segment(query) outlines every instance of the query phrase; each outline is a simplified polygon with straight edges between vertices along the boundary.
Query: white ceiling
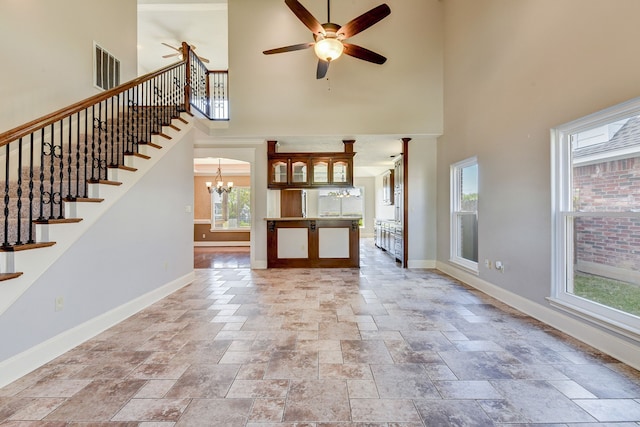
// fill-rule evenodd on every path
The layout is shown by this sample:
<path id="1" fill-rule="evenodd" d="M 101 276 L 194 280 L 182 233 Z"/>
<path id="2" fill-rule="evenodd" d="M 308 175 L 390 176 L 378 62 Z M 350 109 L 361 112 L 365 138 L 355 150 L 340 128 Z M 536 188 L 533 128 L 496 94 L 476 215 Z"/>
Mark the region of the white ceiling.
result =
<path id="1" fill-rule="evenodd" d="M 163 58 L 161 57 L 175 52 L 161 43 L 177 47 L 184 41 L 195 46 L 197 54 L 210 60 L 209 69 L 222 70 L 228 69 L 228 53 L 227 0 L 138 0 L 138 70 L 140 75 L 151 72 L 177 61 L 177 57 Z M 400 138 L 407 135 L 355 135 L 350 138 L 357 140 L 354 149 L 357 153 L 354 159 L 355 177 L 375 176 L 392 167 L 392 158 L 400 154 L 402 144 Z M 332 137 L 287 136 L 278 138 L 280 152 L 310 151 L 331 152 L 342 152 L 344 136 Z M 194 171 L 199 174 L 215 173 L 218 158 L 213 166 L 211 159 L 194 159 Z M 238 168 L 237 164 L 222 159 L 223 171 L 234 171 Z M 291 13 L 283 1 L 282 2 L 283 11 Z"/>

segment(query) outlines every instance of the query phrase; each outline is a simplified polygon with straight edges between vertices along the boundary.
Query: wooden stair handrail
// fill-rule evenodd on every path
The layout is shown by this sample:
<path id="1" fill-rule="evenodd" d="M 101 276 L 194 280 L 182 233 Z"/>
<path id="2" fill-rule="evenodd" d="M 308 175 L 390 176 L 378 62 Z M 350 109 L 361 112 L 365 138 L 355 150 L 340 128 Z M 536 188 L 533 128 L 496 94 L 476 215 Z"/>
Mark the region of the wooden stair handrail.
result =
<path id="1" fill-rule="evenodd" d="M 0 134 L 0 147 L 26 136 L 63 119 L 88 108 L 96 104 L 135 87 L 160 75 L 166 72 L 179 67 L 187 63 L 187 59 L 167 66 L 159 70 L 144 75 L 111 89 L 88 98 L 22 125 L 8 131 Z M 184 56 L 188 59 L 188 54 Z"/>

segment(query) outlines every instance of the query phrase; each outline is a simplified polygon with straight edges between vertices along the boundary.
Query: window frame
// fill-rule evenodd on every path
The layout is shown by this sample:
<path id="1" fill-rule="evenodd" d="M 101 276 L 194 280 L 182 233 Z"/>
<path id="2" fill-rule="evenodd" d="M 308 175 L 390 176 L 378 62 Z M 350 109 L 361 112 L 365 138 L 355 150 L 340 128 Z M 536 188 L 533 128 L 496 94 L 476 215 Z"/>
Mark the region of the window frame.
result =
<path id="1" fill-rule="evenodd" d="M 631 117 L 640 115 L 640 98 L 636 98 L 586 116 L 551 129 L 551 193 L 552 237 L 551 294 L 548 300 L 551 305 L 600 326 L 635 340 L 640 340 L 640 318 L 622 311 L 570 293 L 567 289 L 572 282 L 568 279 L 574 275 L 572 258 L 574 253 L 573 240 L 573 219 L 583 217 L 629 217 L 640 218 L 640 212 L 582 212 L 574 209 L 573 196 L 573 181 L 571 147 L 571 135 L 589 130 Z"/>
<path id="2" fill-rule="evenodd" d="M 450 165 L 450 258 L 450 262 L 475 274 L 479 274 L 479 263 L 459 256 L 460 229 L 457 225 L 460 218 L 464 216 L 474 215 L 476 219 L 476 224 L 478 221 L 478 215 L 477 204 L 475 212 L 468 211 L 464 211 L 460 208 L 462 196 L 461 191 L 461 175 L 463 169 L 473 166 L 479 167 L 477 156 L 474 156 Z M 478 241 L 478 233 L 476 228 L 476 241 Z M 478 201 L 479 199 L 479 187 L 478 189 Z"/>

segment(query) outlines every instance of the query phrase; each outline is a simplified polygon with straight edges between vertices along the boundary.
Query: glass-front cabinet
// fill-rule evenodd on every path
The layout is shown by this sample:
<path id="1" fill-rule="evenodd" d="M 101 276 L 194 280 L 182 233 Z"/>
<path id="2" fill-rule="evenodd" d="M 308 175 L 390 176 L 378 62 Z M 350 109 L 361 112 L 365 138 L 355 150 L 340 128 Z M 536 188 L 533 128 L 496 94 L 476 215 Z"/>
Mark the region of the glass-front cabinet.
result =
<path id="1" fill-rule="evenodd" d="M 346 160 L 340 160 L 336 159 L 332 161 L 332 183 L 337 184 L 342 184 L 346 183 L 350 180 L 349 173 L 350 175 L 349 162 Z"/>
<path id="2" fill-rule="evenodd" d="M 275 160 L 270 163 L 270 177 L 269 182 L 276 184 L 284 185 L 288 184 L 287 173 L 288 166 L 287 161 L 279 160 Z"/>
<path id="3" fill-rule="evenodd" d="M 314 159 L 312 163 L 313 173 L 313 179 L 312 184 L 317 185 L 329 184 L 329 159 Z"/>
<path id="4" fill-rule="evenodd" d="M 291 184 L 308 184 L 308 162 L 305 158 L 305 160 L 291 160 L 292 173 L 291 174 Z"/>
<path id="5" fill-rule="evenodd" d="M 324 187 L 340 186 L 341 187 L 351 187 L 353 182 L 352 175 L 352 159 L 315 158 L 305 159 L 287 158 L 285 159 L 270 159 L 270 172 L 268 186 L 271 188 L 301 188 Z"/>
<path id="6" fill-rule="evenodd" d="M 275 149 L 276 141 L 269 141 L 268 155 L 269 167 L 268 188 L 302 188 L 335 187 L 353 187 L 353 181 L 353 141 L 344 141 L 345 147 L 345 153 L 326 153 L 322 152 L 278 153 Z"/>

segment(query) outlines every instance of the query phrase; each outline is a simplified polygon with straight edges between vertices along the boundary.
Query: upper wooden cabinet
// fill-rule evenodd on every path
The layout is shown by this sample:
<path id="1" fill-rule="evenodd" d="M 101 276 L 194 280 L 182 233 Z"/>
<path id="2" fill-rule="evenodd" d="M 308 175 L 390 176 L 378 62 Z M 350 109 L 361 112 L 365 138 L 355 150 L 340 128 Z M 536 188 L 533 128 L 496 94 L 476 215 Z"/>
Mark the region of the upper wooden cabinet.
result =
<path id="1" fill-rule="evenodd" d="M 276 141 L 268 141 L 268 188 L 297 188 L 332 187 L 353 187 L 353 158 L 356 153 L 353 152 L 353 140 L 344 140 L 345 151 L 340 153 L 336 152 L 284 153 L 276 152 Z"/>
<path id="2" fill-rule="evenodd" d="M 382 200 L 384 205 L 394 205 L 394 194 L 395 190 L 394 181 L 394 170 L 389 170 L 383 174 L 383 187 Z"/>

